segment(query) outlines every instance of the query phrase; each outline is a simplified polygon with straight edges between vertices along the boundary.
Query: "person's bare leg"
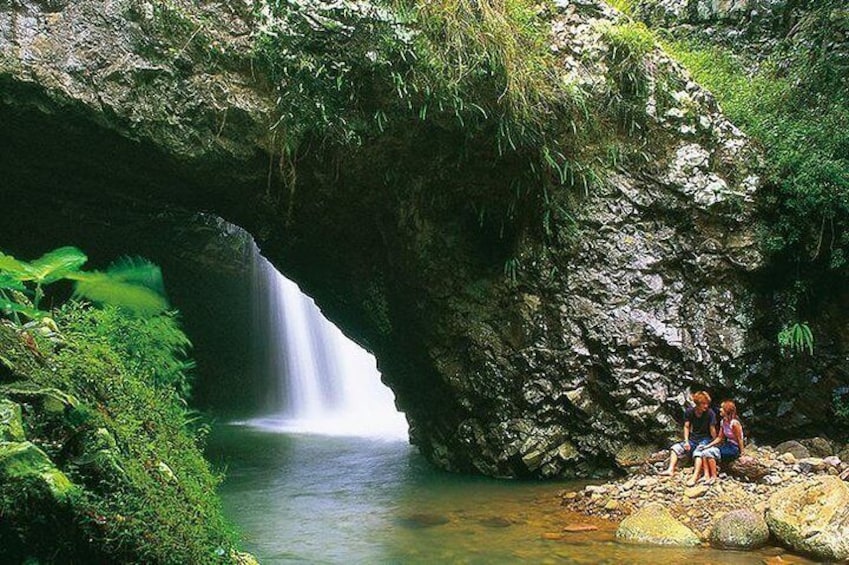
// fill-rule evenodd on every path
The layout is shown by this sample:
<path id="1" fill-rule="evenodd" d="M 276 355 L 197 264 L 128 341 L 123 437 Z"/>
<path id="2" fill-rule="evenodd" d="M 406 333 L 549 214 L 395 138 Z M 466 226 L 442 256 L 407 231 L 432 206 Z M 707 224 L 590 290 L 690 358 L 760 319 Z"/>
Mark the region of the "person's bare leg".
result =
<path id="1" fill-rule="evenodd" d="M 715 458 L 710 458 L 707 462 L 707 476 L 708 474 L 707 484 L 713 484 L 717 479 L 718 474 L 717 471 L 717 462 Z"/>
<path id="2" fill-rule="evenodd" d="M 692 475 L 690 479 L 687 483 L 688 486 L 693 486 L 696 482 L 703 467 L 703 457 L 694 457 L 694 470 Z"/>
<path id="3" fill-rule="evenodd" d="M 673 451 L 671 451 L 670 462 L 669 466 L 666 471 L 659 473 L 664 476 L 670 476 L 674 475 L 675 469 L 678 459 L 677 454 Z"/>

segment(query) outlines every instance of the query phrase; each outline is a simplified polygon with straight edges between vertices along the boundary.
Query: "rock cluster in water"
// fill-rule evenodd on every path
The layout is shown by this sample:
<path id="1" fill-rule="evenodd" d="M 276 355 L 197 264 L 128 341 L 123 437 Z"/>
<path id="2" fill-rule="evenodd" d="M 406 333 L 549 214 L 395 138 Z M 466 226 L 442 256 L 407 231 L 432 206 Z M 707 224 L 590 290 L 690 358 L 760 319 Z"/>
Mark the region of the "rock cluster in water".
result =
<path id="1" fill-rule="evenodd" d="M 623 479 L 600 485 L 590 485 L 579 491 L 563 493 L 562 503 L 570 510 L 614 520 L 623 520 L 617 535 L 621 540 L 666 545 L 691 545 L 692 537 L 720 548 L 731 549 L 754 549 L 767 543 L 771 536 L 774 541 L 799 552 L 830 560 L 849 559 L 849 466 L 849 445 L 839 450 L 823 437 L 805 441 L 819 456 L 813 456 L 800 442 L 787 442 L 776 447 L 757 447 L 749 449 L 739 462 L 723 466 L 719 481 L 711 485 L 686 485 L 693 469 L 684 468 L 671 477 L 657 475 L 665 466 L 668 452 L 659 452 L 631 469 L 632 473 Z"/>

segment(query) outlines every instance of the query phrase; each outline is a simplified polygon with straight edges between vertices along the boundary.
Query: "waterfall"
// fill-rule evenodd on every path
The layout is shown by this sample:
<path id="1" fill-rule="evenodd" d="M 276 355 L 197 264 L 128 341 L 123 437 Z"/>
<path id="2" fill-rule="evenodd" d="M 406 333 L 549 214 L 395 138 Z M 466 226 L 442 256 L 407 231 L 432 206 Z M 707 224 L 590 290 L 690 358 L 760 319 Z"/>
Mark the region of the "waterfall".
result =
<path id="1" fill-rule="evenodd" d="M 339 329 L 324 317 L 312 299 L 300 291 L 297 285 L 283 276 L 256 250 L 254 264 L 258 302 L 257 322 L 265 341 L 263 366 L 271 378 L 268 415 L 250 421 L 251 425 L 269 429 L 299 433 L 314 433 L 327 435 L 380 437 L 390 439 L 407 438 L 408 428 L 404 416 L 396 410 L 392 391 L 381 382 L 374 357 L 345 336 Z"/>

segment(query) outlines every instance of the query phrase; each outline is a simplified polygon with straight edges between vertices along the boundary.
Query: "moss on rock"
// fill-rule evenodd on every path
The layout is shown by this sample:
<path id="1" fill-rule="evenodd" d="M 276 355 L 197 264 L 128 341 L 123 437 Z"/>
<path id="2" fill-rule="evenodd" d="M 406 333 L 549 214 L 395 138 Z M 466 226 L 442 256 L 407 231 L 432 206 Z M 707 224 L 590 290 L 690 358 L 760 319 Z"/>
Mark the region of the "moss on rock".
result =
<path id="1" fill-rule="evenodd" d="M 700 543 L 699 537 L 691 530 L 675 519 L 665 507 L 657 503 L 650 503 L 622 521 L 616 533 L 616 538 L 624 541 L 657 545 L 694 546 Z"/>
<path id="2" fill-rule="evenodd" d="M 237 562 L 234 532 L 224 520 L 215 489 L 218 482 L 199 450 L 199 438 L 187 424 L 185 401 L 179 397 L 177 383 L 157 378 L 156 370 L 175 355 L 166 345 L 141 341 L 147 327 L 161 331 L 163 322 L 138 320 L 116 332 L 116 311 L 95 310 L 83 305 L 69 304 L 55 315 L 67 341 L 57 350 L 49 340 L 35 336 L 30 348 L 16 346 L 22 338 L 14 326 L 0 321 L 0 343 L 8 372 L 0 375 L 0 439 L 0 496 L 0 562 L 21 562 L 30 558 L 49 561 L 76 562 L 220 563 Z M 139 361 L 126 354 L 130 344 L 147 343 Z"/>
<path id="3" fill-rule="evenodd" d="M 25 437 L 22 425 L 20 405 L 5 399 L 0 398 L 0 441 L 4 442 L 11 441 L 15 442 L 19 441 L 23 441 Z"/>

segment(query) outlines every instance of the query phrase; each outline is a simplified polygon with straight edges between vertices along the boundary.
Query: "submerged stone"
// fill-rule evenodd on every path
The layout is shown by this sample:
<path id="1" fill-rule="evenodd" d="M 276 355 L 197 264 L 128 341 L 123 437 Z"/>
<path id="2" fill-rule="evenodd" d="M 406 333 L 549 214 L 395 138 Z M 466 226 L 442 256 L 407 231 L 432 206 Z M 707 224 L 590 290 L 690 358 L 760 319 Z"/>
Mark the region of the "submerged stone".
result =
<path id="1" fill-rule="evenodd" d="M 400 523 L 404 526 L 413 529 L 434 527 L 435 526 L 443 525 L 450 522 L 449 518 L 441 514 L 423 513 L 416 513 L 404 517 L 400 519 Z"/>
<path id="2" fill-rule="evenodd" d="M 496 528 L 502 528 L 511 526 L 513 523 L 511 520 L 503 517 L 489 517 L 489 518 L 480 519 L 479 523 L 487 527 Z"/>

